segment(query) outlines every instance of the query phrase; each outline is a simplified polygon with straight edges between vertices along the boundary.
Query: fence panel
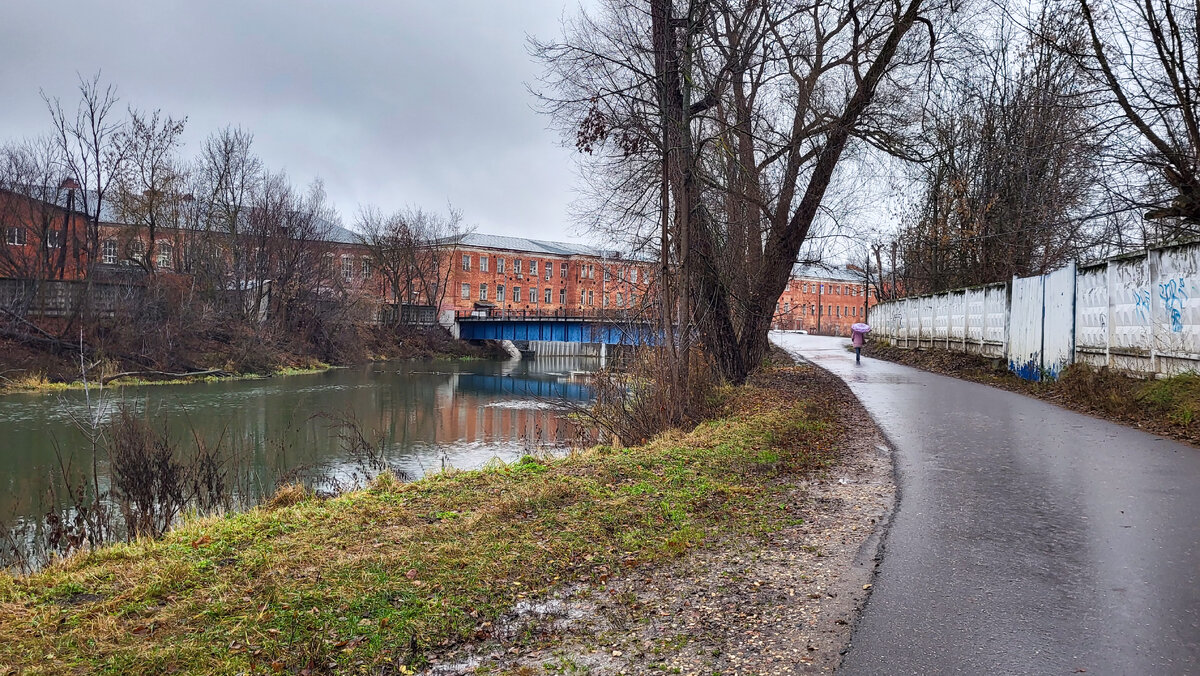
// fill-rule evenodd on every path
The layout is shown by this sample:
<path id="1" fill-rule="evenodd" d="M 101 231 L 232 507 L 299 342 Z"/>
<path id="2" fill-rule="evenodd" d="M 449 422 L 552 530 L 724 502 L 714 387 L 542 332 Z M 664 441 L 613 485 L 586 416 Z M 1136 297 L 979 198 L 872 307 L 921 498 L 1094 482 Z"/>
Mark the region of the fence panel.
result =
<path id="1" fill-rule="evenodd" d="M 1009 369 L 1022 378 L 1028 380 L 1041 380 L 1044 283 L 1043 276 L 1027 278 L 1013 278 L 1011 301 L 1009 309 L 1010 323 L 1008 354 Z"/>
<path id="2" fill-rule="evenodd" d="M 1109 358 L 1108 353 L 1109 341 L 1109 313 L 1108 268 L 1107 263 L 1078 269 L 1076 274 L 1075 341 L 1075 360 L 1097 366 L 1107 366 Z"/>
<path id="3" fill-rule="evenodd" d="M 1200 245 L 1157 250 L 1150 253 L 1149 266 L 1154 283 L 1152 302 L 1155 308 L 1154 317 L 1152 354 L 1157 357 L 1156 372 L 1172 374 L 1197 369 L 1200 358 Z"/>
<path id="4" fill-rule="evenodd" d="M 1108 278 L 1109 318 L 1111 324 L 1108 349 L 1110 366 L 1133 372 L 1154 372 L 1153 359 L 1151 352 L 1153 312 L 1152 296 L 1150 291 L 1151 283 L 1146 256 L 1139 256 L 1109 261 Z"/>
<path id="5" fill-rule="evenodd" d="M 1055 379 L 1073 361 L 1074 351 L 1074 326 L 1076 283 L 1076 265 L 1072 263 L 1065 267 L 1043 276 L 1043 296 L 1041 373 L 1043 377 L 1048 376 Z"/>

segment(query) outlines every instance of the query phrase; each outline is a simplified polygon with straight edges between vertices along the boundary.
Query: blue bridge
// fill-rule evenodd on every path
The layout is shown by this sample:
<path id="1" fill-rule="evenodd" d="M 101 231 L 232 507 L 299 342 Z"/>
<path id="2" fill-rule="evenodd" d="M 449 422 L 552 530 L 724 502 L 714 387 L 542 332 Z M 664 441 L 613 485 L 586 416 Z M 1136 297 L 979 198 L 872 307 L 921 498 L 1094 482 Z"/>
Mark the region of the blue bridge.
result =
<path id="1" fill-rule="evenodd" d="M 504 311 L 496 309 L 487 311 L 477 310 L 457 313 L 456 320 L 459 326 L 459 338 L 470 340 L 550 341 L 580 343 L 601 343 L 611 345 L 639 345 L 653 342 L 657 332 L 646 318 L 623 313 L 572 314 L 529 311 Z"/>

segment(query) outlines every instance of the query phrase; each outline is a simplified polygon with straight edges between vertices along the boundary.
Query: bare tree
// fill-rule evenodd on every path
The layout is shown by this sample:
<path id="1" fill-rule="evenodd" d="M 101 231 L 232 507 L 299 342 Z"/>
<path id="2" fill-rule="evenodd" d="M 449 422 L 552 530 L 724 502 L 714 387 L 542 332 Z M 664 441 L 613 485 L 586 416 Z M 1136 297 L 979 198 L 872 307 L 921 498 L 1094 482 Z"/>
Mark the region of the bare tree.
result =
<path id="1" fill-rule="evenodd" d="M 911 0 L 907 3 L 827 1 L 801 7 L 785 2 L 738 0 L 649 0 L 645 6 L 625 0 L 608 0 L 596 19 L 586 14 L 569 28 L 562 44 L 535 43 L 535 51 L 549 67 L 547 109 L 573 131 L 577 147 L 596 156 L 610 183 L 624 187 L 621 221 L 657 216 L 660 265 L 658 283 L 666 317 L 690 329 L 670 331 L 664 318 L 663 334 L 679 336 L 681 360 L 686 360 L 693 334 L 723 377 L 738 383 L 763 359 L 775 304 L 816 221 L 827 214 L 823 209 L 838 164 L 853 141 L 895 150 L 905 93 L 918 75 L 907 67 L 925 64 L 931 42 L 923 34 L 907 37 L 917 22 L 931 28 L 939 3 Z"/>
<path id="2" fill-rule="evenodd" d="M 79 79 L 79 100 L 73 117 L 66 112 L 58 98 L 51 98 L 43 92 L 42 97 L 52 118 L 53 136 L 59 148 L 66 173 L 81 185 L 80 198 L 82 210 L 87 214 L 89 222 L 86 239 L 86 251 L 91 267 L 99 262 L 99 230 L 104 211 L 104 204 L 127 156 L 126 122 L 114 108 L 119 101 L 114 85 L 101 86 L 100 74 L 96 73 L 91 80 Z"/>
<path id="3" fill-rule="evenodd" d="M 77 264 L 83 242 L 73 242 L 74 200 L 68 198 L 68 188 L 73 184 L 62 180 L 62 161 L 58 146 L 51 138 L 42 137 L 11 143 L 0 148 L 0 236 L 0 276 L 30 280 L 63 279 L 68 270 L 68 252 L 74 249 Z"/>
<path id="4" fill-rule="evenodd" d="M 1006 20 L 993 28 L 983 47 L 963 51 L 958 62 L 945 70 L 939 103 L 927 113 L 923 146 L 925 161 L 914 165 L 918 193 L 898 238 L 907 291 L 925 292 L 1006 280 L 1016 275 L 1042 274 L 1074 259 L 1084 257 L 1105 234 L 1096 215 L 1102 198 L 1102 132 L 1092 112 L 1098 101 L 1090 80 L 1073 55 L 1086 45 L 1086 29 L 1071 17 L 1043 13 L 1027 34 L 1018 34 Z"/>
<path id="5" fill-rule="evenodd" d="M 178 223 L 185 179 L 177 153 L 187 118 L 177 120 L 158 111 L 148 114 L 131 109 L 125 143 L 126 160 L 117 175 L 113 200 L 115 212 L 121 223 L 128 225 L 132 231 L 127 239 L 127 247 L 132 241 L 140 251 L 126 250 L 127 257 L 150 272 L 155 271 L 157 260 L 161 258 L 171 267 L 174 247 L 168 241 L 160 252 L 158 244 L 160 228 Z M 141 238 L 143 231 L 147 240 Z"/>
<path id="6" fill-rule="evenodd" d="M 1200 16 L 1195 2 L 1174 0 L 1078 0 L 1078 6 L 1090 38 L 1090 62 L 1137 142 L 1131 149 L 1132 157 L 1150 172 L 1144 194 L 1145 217 L 1160 226 L 1151 237 L 1151 242 L 1166 242 L 1195 237 L 1200 231 L 1200 70 Z"/>
<path id="7" fill-rule="evenodd" d="M 401 320 L 400 304 L 422 302 L 439 308 L 444 304 L 456 255 L 463 238 L 469 232 L 464 225 L 461 212 L 451 207 L 445 215 L 418 208 L 407 208 L 386 215 L 373 205 L 361 208 L 356 222 L 359 242 L 367 249 L 373 268 L 383 279 L 392 300 L 397 306 L 392 321 L 398 324 Z"/>

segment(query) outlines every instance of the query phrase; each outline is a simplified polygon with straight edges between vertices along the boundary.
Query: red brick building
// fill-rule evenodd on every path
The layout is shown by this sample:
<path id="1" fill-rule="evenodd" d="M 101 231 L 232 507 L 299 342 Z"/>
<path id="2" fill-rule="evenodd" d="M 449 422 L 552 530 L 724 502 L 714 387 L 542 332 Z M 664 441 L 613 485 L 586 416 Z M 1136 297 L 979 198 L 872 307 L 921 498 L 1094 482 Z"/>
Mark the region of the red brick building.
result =
<path id="1" fill-rule="evenodd" d="M 777 304 L 773 328 L 788 330 L 802 329 L 812 333 L 831 335 L 849 335 L 850 324 L 866 321 L 866 308 L 878 303 L 876 292 L 873 286 L 868 296 L 863 271 L 852 267 L 842 269 L 797 265 Z"/>
<path id="2" fill-rule="evenodd" d="M 647 291 L 651 288 L 653 263 L 625 258 L 618 253 L 576 244 L 481 234 L 468 234 L 458 239 L 449 276 L 449 286 L 441 309 L 468 312 L 478 310 L 575 314 L 630 309 L 643 304 Z"/>

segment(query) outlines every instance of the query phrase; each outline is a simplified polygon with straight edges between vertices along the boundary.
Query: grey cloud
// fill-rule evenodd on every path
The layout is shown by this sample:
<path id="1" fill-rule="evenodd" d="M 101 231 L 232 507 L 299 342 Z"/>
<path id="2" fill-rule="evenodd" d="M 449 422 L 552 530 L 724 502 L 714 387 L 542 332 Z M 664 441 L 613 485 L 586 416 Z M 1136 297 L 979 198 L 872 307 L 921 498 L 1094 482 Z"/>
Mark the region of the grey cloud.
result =
<path id="1" fill-rule="evenodd" d="M 535 113 L 524 83 L 534 80 L 539 68 L 525 52 L 525 35 L 553 36 L 564 10 L 575 12 L 575 0 L 302 1 L 254 1 L 158 2 L 69 0 L 55 3 L 27 2 L 8 8 L 0 34 L 0 70 L 7 104 L 0 109 L 0 133 L 10 137 L 44 133 L 48 121 L 37 92 L 40 87 L 66 101 L 73 100 L 76 73 L 102 71 L 105 80 L 118 85 L 123 103 L 189 117 L 186 151 L 194 150 L 207 133 L 231 123 L 254 132 L 257 150 L 267 163 L 303 183 L 319 175 L 345 218 L 351 219 L 359 203 L 371 202 L 389 209 L 412 203 L 438 209 L 451 202 L 482 230 L 511 235 L 564 238 L 573 177 L 571 152 L 558 147 L 556 133 L 546 130 L 549 121 Z"/>

